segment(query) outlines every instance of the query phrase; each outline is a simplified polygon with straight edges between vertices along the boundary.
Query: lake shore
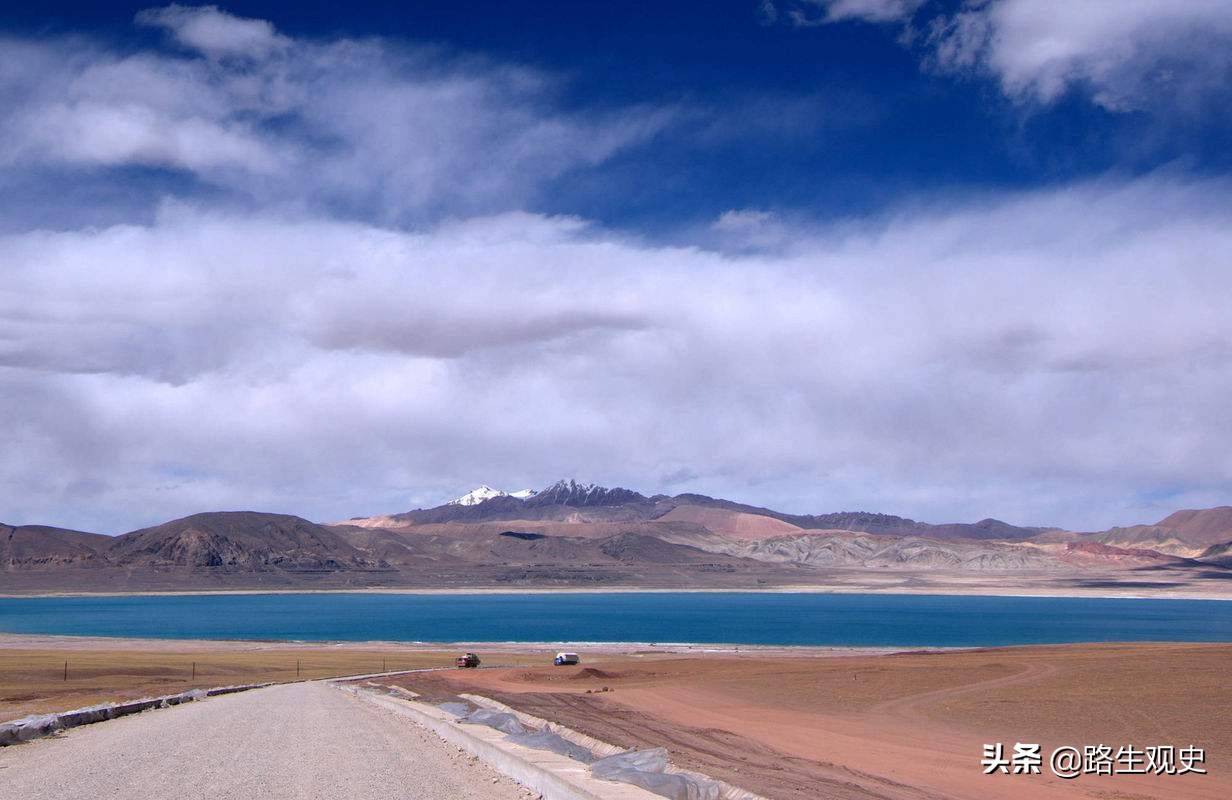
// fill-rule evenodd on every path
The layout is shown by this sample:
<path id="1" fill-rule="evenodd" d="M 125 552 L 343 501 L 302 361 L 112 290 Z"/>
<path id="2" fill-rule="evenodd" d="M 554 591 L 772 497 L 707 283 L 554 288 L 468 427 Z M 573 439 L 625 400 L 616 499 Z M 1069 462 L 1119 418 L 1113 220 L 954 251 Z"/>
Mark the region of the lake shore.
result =
<path id="1" fill-rule="evenodd" d="M 1128 599 L 1232 600 L 1232 585 L 1173 586 L 1144 589 L 1140 586 L 1086 588 L 1082 587 L 1014 586 L 998 587 L 982 582 L 977 584 L 943 583 L 933 586 L 907 587 L 899 586 L 810 584 L 741 588 L 695 588 L 619 586 L 605 587 L 426 587 L 294 588 L 245 588 L 117 591 L 35 590 L 28 592 L 0 592 L 0 598 L 14 599 L 29 598 L 159 596 L 345 594 L 425 595 L 547 595 L 580 594 L 839 594 L 998 597 L 1034 597 Z"/>
<path id="2" fill-rule="evenodd" d="M 565 647 L 584 648 L 590 653 L 606 655 L 734 655 L 749 654 L 772 655 L 813 655 L 824 656 L 884 654 L 906 652 L 939 652 L 973 648 L 783 645 L 672 642 L 598 642 L 568 641 L 542 642 L 471 641 L 407 642 L 383 640 L 358 641 L 338 640 L 308 641 L 268 639 L 186 639 L 11 633 L 0 632 L 0 651 L 16 649 L 74 649 L 98 651 L 204 651 L 208 652 L 259 651 L 264 649 L 321 650 L 343 649 L 360 651 L 429 652 L 482 649 L 487 651 L 526 653 L 553 653 Z"/>

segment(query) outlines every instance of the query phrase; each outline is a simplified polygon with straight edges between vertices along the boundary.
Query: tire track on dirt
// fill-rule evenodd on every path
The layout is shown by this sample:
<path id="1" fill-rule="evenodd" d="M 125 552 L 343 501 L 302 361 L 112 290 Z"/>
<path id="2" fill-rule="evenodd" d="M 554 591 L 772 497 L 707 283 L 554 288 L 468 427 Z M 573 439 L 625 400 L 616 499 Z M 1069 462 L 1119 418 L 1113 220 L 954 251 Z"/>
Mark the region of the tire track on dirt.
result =
<path id="1" fill-rule="evenodd" d="M 1060 672 L 1060 668 L 1052 663 L 1041 663 L 1027 662 L 1021 671 L 1005 676 L 980 681 L 976 683 L 913 694 L 883 702 L 869 708 L 866 714 L 870 716 L 885 716 L 904 721 L 917 721 L 926 715 L 926 708 L 943 701 L 950 700 L 972 693 L 1004 689 L 1052 677 Z"/>

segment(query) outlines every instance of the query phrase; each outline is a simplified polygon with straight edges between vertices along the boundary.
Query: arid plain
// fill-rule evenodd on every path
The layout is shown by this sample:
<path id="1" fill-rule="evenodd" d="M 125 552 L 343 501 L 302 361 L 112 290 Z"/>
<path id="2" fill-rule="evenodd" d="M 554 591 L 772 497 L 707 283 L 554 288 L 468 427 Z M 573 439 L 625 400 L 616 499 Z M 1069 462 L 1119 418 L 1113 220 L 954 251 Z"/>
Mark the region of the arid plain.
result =
<path id="1" fill-rule="evenodd" d="M 758 652 L 692 655 L 651 652 L 611 656 L 572 670 L 527 668 L 426 673 L 388 680 L 437 700 L 471 691 L 620 746 L 666 746 L 675 762 L 772 798 L 1104 798 L 1220 798 L 1232 794 L 1232 736 L 1231 645 L 1114 644 L 1025 647 L 958 651 L 873 654 Z M 1208 774 L 1054 777 L 1047 766 L 1047 754 L 1060 745 L 1110 745 L 1204 747 Z M 1046 760 L 1040 775 L 982 774 L 983 744 L 1040 743 Z"/>
<path id="2" fill-rule="evenodd" d="M 773 799 L 798 800 L 820 796 L 838 798 L 1220 798 L 1232 791 L 1232 729 L 1231 644 L 1101 644 L 934 651 L 880 651 L 872 649 L 589 645 L 583 648 L 583 665 L 569 669 L 548 666 L 555 646 L 438 646 L 391 643 L 197 642 L 6 635 L 0 637 L 0 719 L 235 682 L 281 682 L 400 670 L 437 670 L 376 679 L 440 701 L 473 692 L 621 747 L 666 746 L 674 762 Z M 983 774 L 983 744 L 1038 742 L 1045 756 L 1060 745 L 1203 747 L 1207 774 L 1054 777 L 1044 762 L 1041 775 Z M 459 670 L 449 667 L 461 649 L 476 649 L 484 659 L 484 670 Z"/>

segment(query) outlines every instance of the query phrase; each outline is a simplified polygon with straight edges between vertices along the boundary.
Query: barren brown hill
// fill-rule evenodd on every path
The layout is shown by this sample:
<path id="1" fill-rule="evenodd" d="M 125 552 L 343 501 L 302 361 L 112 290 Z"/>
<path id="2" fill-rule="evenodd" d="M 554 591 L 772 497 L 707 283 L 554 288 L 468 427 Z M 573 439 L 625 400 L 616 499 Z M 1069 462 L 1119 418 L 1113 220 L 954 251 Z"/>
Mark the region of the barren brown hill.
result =
<path id="1" fill-rule="evenodd" d="M 286 570 L 317 570 L 366 569 L 378 566 L 369 556 L 351 544 L 337 532 L 295 516 L 246 511 L 197 514 L 116 537 L 107 553 L 114 561 L 129 566 L 216 568 L 257 571 L 273 569 Z"/>
<path id="2" fill-rule="evenodd" d="M 1221 506 L 1215 508 L 1196 510 L 1183 510 L 1175 512 L 1156 524 L 1160 527 L 1174 529 L 1181 538 L 1188 542 L 1199 544 L 1204 543 L 1210 545 L 1232 541 L 1232 506 Z"/>
<path id="3" fill-rule="evenodd" d="M 757 540 L 802 533 L 802 528 L 776 518 L 763 515 L 715 507 L 683 503 L 656 518 L 657 522 L 666 523 L 677 522 L 690 523 L 706 530 L 734 538 Z"/>
<path id="4" fill-rule="evenodd" d="M 1025 540 L 1056 529 L 1047 527 L 1021 527 L 990 518 L 974 523 L 929 524 L 898 516 L 871 512 L 841 512 L 822 514 L 795 515 L 696 494 L 682 494 L 671 498 L 655 497 L 660 503 L 669 502 L 677 505 L 725 509 L 730 511 L 776 519 L 804 530 L 842 530 L 889 536 L 920 536 L 937 539 L 960 538 L 1010 540 Z"/>
<path id="5" fill-rule="evenodd" d="M 0 564 L 6 569 L 26 568 L 43 569 L 71 566 L 83 566 L 106 563 L 106 558 L 102 554 L 113 540 L 103 535 L 40 525 L 11 526 L 0 524 Z"/>
<path id="6" fill-rule="evenodd" d="M 1232 506 L 1222 506 L 1210 509 L 1177 511 L 1155 524 L 1115 528 L 1092 536 L 1096 541 L 1117 546 L 1146 548 L 1181 556 L 1198 557 L 1210 547 L 1232 541 Z"/>

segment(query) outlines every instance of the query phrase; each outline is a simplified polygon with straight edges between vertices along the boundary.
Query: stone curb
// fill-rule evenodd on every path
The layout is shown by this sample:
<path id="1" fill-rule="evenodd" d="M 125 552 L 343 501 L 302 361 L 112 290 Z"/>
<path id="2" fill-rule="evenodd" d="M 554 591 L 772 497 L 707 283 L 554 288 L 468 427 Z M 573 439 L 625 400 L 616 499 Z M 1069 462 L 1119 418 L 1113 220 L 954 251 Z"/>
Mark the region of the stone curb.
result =
<path id="1" fill-rule="evenodd" d="M 0 724 L 0 746 L 6 746 L 45 737 L 66 729 L 108 720 L 157 708 L 164 708 L 215 696 L 240 692 L 272 685 L 268 683 L 258 684 L 225 686 L 206 689 L 196 689 L 177 694 L 115 703 L 107 703 L 45 715 L 34 715 Z"/>

